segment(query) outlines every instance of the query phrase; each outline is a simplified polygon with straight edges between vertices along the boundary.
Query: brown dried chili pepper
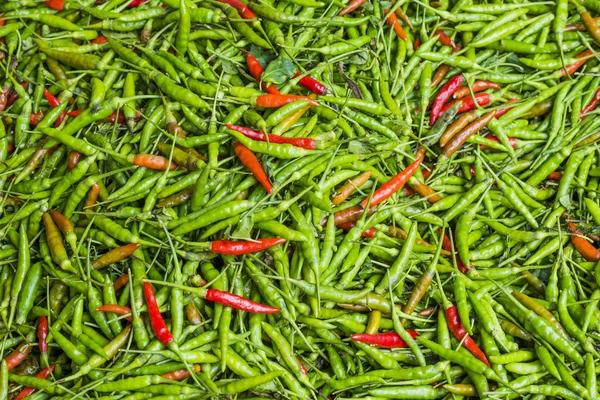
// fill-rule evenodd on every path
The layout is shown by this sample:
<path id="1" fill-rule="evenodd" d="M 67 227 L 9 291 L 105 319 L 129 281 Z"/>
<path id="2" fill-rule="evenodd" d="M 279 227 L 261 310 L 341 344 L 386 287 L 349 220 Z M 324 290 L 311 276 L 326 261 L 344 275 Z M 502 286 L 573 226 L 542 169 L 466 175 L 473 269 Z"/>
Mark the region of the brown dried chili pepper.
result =
<path id="1" fill-rule="evenodd" d="M 127 274 L 121 276 L 114 281 L 113 286 L 114 290 L 117 291 L 124 287 L 124 286 L 128 284 L 129 280 L 129 275 Z"/>
<path id="2" fill-rule="evenodd" d="M 140 245 L 137 243 L 131 243 L 111 250 L 93 261 L 91 265 L 92 269 L 100 269 L 118 262 L 130 256 L 134 251 L 138 249 Z"/>
<path id="3" fill-rule="evenodd" d="M 162 378 L 178 381 L 184 380 L 190 377 L 190 372 L 186 369 L 179 369 L 181 370 L 174 371 L 161 375 Z M 194 373 L 197 373 L 201 371 L 201 368 L 199 364 L 193 364 L 192 368 Z"/>
<path id="4" fill-rule="evenodd" d="M 69 152 L 68 159 L 68 170 L 70 171 L 74 168 L 76 167 L 83 157 L 83 154 L 77 151 L 72 150 L 74 151 Z"/>
<path id="5" fill-rule="evenodd" d="M 341 204 L 345 200 L 357 189 L 366 183 L 369 179 L 373 171 L 367 171 L 351 179 L 339 189 L 336 191 L 335 195 L 332 199 L 332 204 L 337 205 Z"/>
<path id="6" fill-rule="evenodd" d="M 495 111 L 493 111 L 488 113 L 474 121 L 466 127 L 459 133 L 454 136 L 451 140 L 444 148 L 443 155 L 449 158 L 457 151 L 462 147 L 462 146 L 471 136 L 479 131 L 489 124 L 495 117 Z"/>

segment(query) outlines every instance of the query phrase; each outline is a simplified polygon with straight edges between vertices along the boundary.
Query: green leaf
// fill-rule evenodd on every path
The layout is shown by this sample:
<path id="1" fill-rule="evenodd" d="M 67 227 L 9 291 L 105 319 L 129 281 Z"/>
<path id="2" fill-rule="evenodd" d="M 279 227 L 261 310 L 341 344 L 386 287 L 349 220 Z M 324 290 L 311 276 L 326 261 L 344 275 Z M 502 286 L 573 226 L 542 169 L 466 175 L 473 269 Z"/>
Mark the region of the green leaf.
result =
<path id="1" fill-rule="evenodd" d="M 231 234 L 231 238 L 242 239 L 251 239 L 252 237 L 251 232 L 254 224 L 253 219 L 253 213 L 245 218 L 242 219 L 238 225 L 237 229 Z"/>
<path id="2" fill-rule="evenodd" d="M 263 68 L 263 69 L 266 68 L 269 63 L 275 58 L 274 54 L 254 45 L 251 45 L 250 51 L 252 55 L 256 58 L 259 63 Z"/>
<path id="3" fill-rule="evenodd" d="M 373 148 L 367 143 L 358 140 L 354 140 L 348 143 L 348 152 L 354 154 L 368 154 L 373 152 Z"/>
<path id="4" fill-rule="evenodd" d="M 221 59 L 221 64 L 223 71 L 229 74 L 237 74 L 239 71 L 235 64 L 230 61 L 225 59 Z"/>
<path id="5" fill-rule="evenodd" d="M 349 59 L 345 61 L 345 63 L 350 64 L 359 65 L 363 65 L 367 63 L 369 56 L 369 54 L 367 50 L 360 50 L 360 51 L 351 55 Z"/>
<path id="6" fill-rule="evenodd" d="M 295 67 L 291 60 L 284 57 L 280 57 L 269 64 L 265 70 L 262 75 L 262 81 L 277 84 L 281 84 L 285 83 L 288 79 L 292 78 L 296 71 Z"/>

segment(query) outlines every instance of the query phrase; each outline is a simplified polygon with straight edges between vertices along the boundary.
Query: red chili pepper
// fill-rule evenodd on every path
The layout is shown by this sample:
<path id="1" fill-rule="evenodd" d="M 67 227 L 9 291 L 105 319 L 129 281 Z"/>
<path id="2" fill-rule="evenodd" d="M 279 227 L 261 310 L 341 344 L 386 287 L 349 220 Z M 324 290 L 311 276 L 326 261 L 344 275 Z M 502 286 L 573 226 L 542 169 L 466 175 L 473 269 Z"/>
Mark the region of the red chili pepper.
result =
<path id="1" fill-rule="evenodd" d="M 24 341 L 11 353 L 5 359 L 7 363 L 8 371 L 10 371 L 19 365 L 25 360 L 32 349 L 32 346 L 26 341 Z"/>
<path id="2" fill-rule="evenodd" d="M 248 168 L 269 194 L 273 193 L 273 188 L 265 171 L 255 155 L 247 148 L 239 142 L 236 141 L 234 144 L 234 151 L 236 155 L 240 160 L 245 167 Z"/>
<path id="3" fill-rule="evenodd" d="M 580 114 L 581 114 L 579 119 L 583 119 L 585 115 L 596 108 L 600 99 L 600 87 L 596 92 L 594 97 L 588 105 L 582 110 Z"/>
<path id="4" fill-rule="evenodd" d="M 261 78 L 264 71 L 263 67 L 262 67 L 257 59 L 251 54 L 247 52 L 247 63 L 249 70 L 251 74 L 257 82 L 261 82 Z M 261 85 L 263 89 L 268 93 L 276 95 L 280 94 L 279 90 L 273 85 L 262 82 Z M 228 0 L 231 1 L 239 1 L 237 0 Z"/>
<path id="5" fill-rule="evenodd" d="M 453 305 L 451 305 L 445 309 L 445 313 L 449 328 L 458 341 L 462 341 L 464 346 L 477 358 L 485 363 L 489 368 L 491 366 L 486 356 L 469 335 L 463 325 L 458 314 L 457 308 Z"/>
<path id="6" fill-rule="evenodd" d="M 449 79 L 447 83 L 443 85 L 438 94 L 434 100 L 430 116 L 430 125 L 432 126 L 445 110 L 443 110 L 445 102 L 460 88 L 465 78 L 461 75 L 458 75 Z"/>
<path id="7" fill-rule="evenodd" d="M 95 38 L 95 39 L 90 42 L 93 44 L 103 44 L 108 42 L 108 40 L 105 36 L 101 35 Z"/>
<path id="8" fill-rule="evenodd" d="M 70 171 L 74 168 L 76 167 L 83 157 L 83 154 L 79 152 L 75 151 L 71 151 L 68 156 L 68 171 Z"/>
<path id="9" fill-rule="evenodd" d="M 473 97 L 467 97 L 465 98 L 456 100 L 445 105 L 442 109 L 440 115 L 444 113 L 448 109 L 458 102 L 462 102 L 457 113 L 462 113 L 474 110 L 476 109 L 475 103 L 473 101 Z M 478 93 L 474 95 L 476 101 L 479 106 L 484 106 L 488 104 L 492 101 L 492 96 L 488 93 Z"/>
<path id="10" fill-rule="evenodd" d="M 46 341 L 48 334 L 49 330 L 48 325 L 48 321 L 46 316 L 42 316 L 39 318 L 37 332 L 38 342 L 40 353 L 44 354 L 48 352 L 48 345 Z"/>
<path id="11" fill-rule="evenodd" d="M 107 304 L 96 308 L 96 311 L 101 312 L 108 312 L 116 314 L 120 316 L 126 316 L 125 320 L 126 318 L 130 323 L 132 320 L 132 312 L 130 308 L 116 304 Z"/>
<path id="12" fill-rule="evenodd" d="M 248 5 L 238 0 L 217 0 L 222 3 L 227 4 L 235 8 L 240 14 L 244 19 L 252 19 L 256 18 L 256 14 L 251 10 L 249 9 Z"/>
<path id="13" fill-rule="evenodd" d="M 560 182 L 560 181 L 562 178 L 562 173 L 557 171 L 550 173 L 547 178 L 547 180 L 555 181 L 556 182 Z"/>
<path id="14" fill-rule="evenodd" d="M 55 370 L 55 364 L 54 364 L 42 370 L 35 375 L 35 378 L 42 379 L 48 379 Z M 26 387 L 20 391 L 17 396 L 12 399 L 14 400 L 21 400 L 31 395 L 39 389 L 31 387 Z"/>
<path id="15" fill-rule="evenodd" d="M 315 79 L 307 75 L 302 77 L 298 82 L 301 86 L 319 95 L 323 95 L 326 91 L 326 87 L 322 83 Z M 293 76 L 296 77 L 302 75 L 299 71 Z"/>
<path id="16" fill-rule="evenodd" d="M 6 21 L 7 20 L 3 19 L 4 14 L 0 14 L 0 27 L 4 26 L 6 25 Z"/>
<path id="17" fill-rule="evenodd" d="M 474 267 L 470 264 L 467 268 L 460 259 L 455 249 L 455 253 L 457 265 L 458 269 L 464 274 L 467 274 L 469 270 L 473 268 Z M 447 251 L 452 252 L 453 248 L 452 249 L 452 244 L 449 237 L 445 234 L 444 235 L 442 243 L 442 248 Z M 440 228 L 439 230 L 440 234 L 442 232 L 442 228 Z M 474 171 L 472 173 L 474 176 Z"/>
<path id="18" fill-rule="evenodd" d="M 588 61 L 590 60 L 589 56 L 593 54 L 592 50 L 586 50 L 576 56 L 575 58 L 583 58 L 582 60 L 578 61 L 575 63 L 560 69 L 561 73 L 561 76 L 564 76 L 568 74 L 571 75 L 575 72 L 583 65 Z"/>
<path id="19" fill-rule="evenodd" d="M 418 169 L 425 156 L 425 148 L 420 148 L 415 155 L 415 160 L 408 167 L 384 184 L 374 192 L 371 201 L 370 206 L 374 206 L 382 202 L 388 198 L 403 187 L 410 178 Z M 365 208 L 370 198 L 367 196 L 360 205 Z"/>
<path id="20" fill-rule="evenodd" d="M 254 99 L 256 105 L 260 107 L 267 108 L 278 108 L 283 106 L 289 103 L 301 100 L 306 100 L 310 101 L 310 106 L 319 106 L 319 103 L 307 96 L 293 95 L 285 95 L 281 94 L 279 95 L 268 94 L 264 95 L 258 96 Z"/>
<path id="21" fill-rule="evenodd" d="M 14 149 L 14 145 L 12 143 L 8 143 L 7 150 L 7 152 L 11 153 Z"/>
<path id="22" fill-rule="evenodd" d="M 62 11 L 64 9 L 64 5 L 65 1 L 63 0 L 46 0 L 44 3 L 46 6 L 50 8 L 58 11 Z"/>
<path id="23" fill-rule="evenodd" d="M 487 81 L 475 81 L 471 86 L 471 91 L 468 86 L 462 87 L 453 94 L 453 98 L 456 99 L 462 98 L 470 95 L 472 89 L 474 93 L 489 89 L 499 89 L 502 87 L 495 83 Z"/>
<path id="24" fill-rule="evenodd" d="M 350 336 L 352 340 L 380 347 L 389 348 L 403 348 L 408 347 L 405 341 L 395 332 L 386 332 L 388 333 L 370 334 L 354 334 Z M 410 334 L 413 339 L 420 335 L 416 331 L 412 330 L 405 331 Z"/>
<path id="25" fill-rule="evenodd" d="M 63 111 L 59 116 L 55 122 L 54 125 L 55 128 L 58 128 L 62 123 L 67 115 L 68 114 Z"/>
<path id="26" fill-rule="evenodd" d="M 438 30 L 434 32 L 434 36 L 439 34 L 439 38 L 438 40 L 444 45 L 450 46 L 454 51 L 457 47 L 454 41 L 442 30 Z"/>
<path id="27" fill-rule="evenodd" d="M 512 148 L 515 149 L 518 145 L 517 139 L 513 138 L 509 138 L 509 142 L 510 142 Z M 495 136 L 488 136 L 487 139 L 498 143 L 500 142 L 498 138 Z M 482 149 L 486 149 L 489 147 L 485 145 L 480 145 L 480 148 Z M 474 175 L 474 171 L 473 169 L 472 175 Z"/>
<path id="28" fill-rule="evenodd" d="M 386 23 L 392 27 L 396 33 L 402 40 L 407 41 L 408 39 L 406 34 L 395 13 L 393 13 L 386 19 Z M 387 15 L 390 11 L 390 9 L 385 9 L 384 12 Z"/>
<path id="29" fill-rule="evenodd" d="M 168 379 L 176 381 L 180 381 L 188 378 L 190 375 L 189 371 L 186 369 L 182 369 L 175 371 L 171 372 L 161 375 L 162 378 Z M 195 363 L 192 367 L 194 372 L 197 373 L 201 371 L 200 365 L 196 364 Z"/>
<path id="30" fill-rule="evenodd" d="M 125 274 L 116 279 L 113 285 L 114 290 L 117 291 L 124 287 L 129 281 L 129 275 L 127 274 Z"/>
<path id="31" fill-rule="evenodd" d="M 109 123 L 114 123 L 115 121 L 119 124 L 121 124 L 126 123 L 126 119 L 123 112 L 117 111 L 109 115 L 105 120 Z"/>
<path id="32" fill-rule="evenodd" d="M 573 234 L 570 237 L 573 245 L 583 258 L 590 262 L 596 262 L 600 261 L 600 251 L 594 247 L 591 243 L 581 236 L 581 233 L 575 224 L 569 221 L 567 225 Z"/>
<path id="33" fill-rule="evenodd" d="M 138 7 L 146 2 L 146 0 L 134 0 L 130 3 L 129 3 L 127 7 L 129 8 L 133 8 Z"/>
<path id="34" fill-rule="evenodd" d="M 60 101 L 51 93 L 45 88 L 44 89 L 43 94 L 45 95 L 44 96 L 49 103 L 52 108 L 58 107 L 60 105 Z"/>
<path id="35" fill-rule="evenodd" d="M 40 123 L 44 116 L 44 112 L 40 111 L 36 113 L 31 113 L 30 116 L 29 121 L 31 125 L 36 125 Z"/>
<path id="36" fill-rule="evenodd" d="M 68 112 L 67 115 L 71 117 L 76 117 L 85 111 L 85 109 L 80 109 L 82 110 L 76 110 Z"/>
<path id="37" fill-rule="evenodd" d="M 366 2 L 366 0 L 353 0 L 348 3 L 347 7 L 341 10 L 338 14 L 338 16 L 342 16 L 349 13 L 354 11 L 360 7 L 360 6 Z"/>
<path id="38" fill-rule="evenodd" d="M 414 51 L 417 51 L 421 45 L 421 41 L 420 39 L 416 39 L 414 43 L 413 42 L 413 47 Z"/>
<path id="39" fill-rule="evenodd" d="M 278 308 L 267 305 L 261 304 L 229 292 L 222 291 L 215 289 L 208 289 L 204 299 L 240 310 L 252 313 L 263 314 L 274 314 L 282 311 Z"/>
<path id="40" fill-rule="evenodd" d="M 160 312 L 152 286 L 147 282 L 143 282 L 143 289 L 151 324 L 154 332 L 160 342 L 167 346 L 174 341 L 174 339 L 165 322 Z"/>
<path id="41" fill-rule="evenodd" d="M 337 229 L 338 228 L 348 231 L 354 227 L 355 226 L 355 222 L 346 222 L 336 225 Z M 361 236 L 364 237 L 369 238 L 373 238 L 376 236 L 376 232 L 375 228 L 370 228 L 362 232 Z"/>
<path id="42" fill-rule="evenodd" d="M 507 107 L 500 109 L 496 110 L 494 118 L 499 118 L 503 115 L 507 113 L 512 107 Z M 517 102 L 517 100 L 516 98 L 508 100 L 506 103 L 503 104 L 508 104 Z"/>
<path id="43" fill-rule="evenodd" d="M 309 138 L 289 138 L 273 134 L 268 134 L 268 138 L 269 142 L 274 143 L 285 144 L 289 144 L 306 149 L 311 150 L 316 149 L 316 140 Z M 251 129 L 235 125 L 225 124 L 225 126 L 229 129 L 237 131 L 243 134 L 247 137 L 259 141 L 267 141 L 265 134 L 261 132 L 255 131 Z"/>
<path id="44" fill-rule="evenodd" d="M 277 245 L 284 243 L 287 239 L 279 238 L 262 238 L 255 241 L 235 241 L 219 240 L 211 242 L 211 252 L 221 254 L 240 255 L 258 252 Z"/>

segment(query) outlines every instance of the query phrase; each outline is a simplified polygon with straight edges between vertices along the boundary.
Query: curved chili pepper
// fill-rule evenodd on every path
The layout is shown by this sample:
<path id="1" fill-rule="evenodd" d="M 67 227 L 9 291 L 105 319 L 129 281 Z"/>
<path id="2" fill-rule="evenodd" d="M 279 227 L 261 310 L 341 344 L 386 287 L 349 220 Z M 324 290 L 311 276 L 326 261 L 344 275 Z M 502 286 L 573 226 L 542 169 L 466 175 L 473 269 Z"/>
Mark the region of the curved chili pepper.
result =
<path id="1" fill-rule="evenodd" d="M 366 2 L 366 0 L 353 0 L 348 3 L 346 8 L 342 9 L 338 14 L 338 16 L 342 16 L 354 11 L 360 7 L 360 6 Z"/>
<path id="2" fill-rule="evenodd" d="M 472 97 L 467 97 L 465 98 L 456 100 L 447 104 L 443 107 L 441 112 L 442 114 L 456 103 L 460 102 L 460 106 L 457 113 L 462 113 L 475 110 L 476 108 L 475 104 Z M 474 95 L 474 97 L 478 106 L 484 106 L 492 102 L 492 96 L 487 93 L 478 93 Z"/>
<path id="3" fill-rule="evenodd" d="M 19 365 L 25 360 L 32 349 L 32 346 L 26 341 L 22 342 L 16 349 L 5 358 L 7 365 L 9 371 L 13 369 Z"/>
<path id="4" fill-rule="evenodd" d="M 85 111 L 84 109 L 79 109 L 81 110 L 76 110 L 68 112 L 67 115 L 71 117 L 76 117 Z"/>
<path id="5" fill-rule="evenodd" d="M 44 116 L 44 112 L 40 111 L 39 112 L 30 114 L 29 123 L 32 125 L 36 125 L 40 123 Z"/>
<path id="6" fill-rule="evenodd" d="M 516 149 L 518 145 L 517 139 L 513 138 L 509 138 L 509 141 L 513 149 Z M 495 142 L 500 143 L 499 139 L 495 136 L 487 136 L 486 138 Z M 480 148 L 482 149 L 486 149 L 489 147 L 485 145 L 480 145 Z M 472 175 L 474 174 L 474 170 L 473 169 Z"/>
<path id="7" fill-rule="evenodd" d="M 475 82 L 471 85 L 471 89 L 474 93 L 489 89 L 499 89 L 502 87 L 494 82 L 480 80 Z M 459 99 L 470 95 L 471 91 L 470 91 L 468 86 L 464 86 L 466 87 L 462 87 L 455 92 L 452 97 L 455 99 Z"/>
<path id="8" fill-rule="evenodd" d="M 258 252 L 277 245 L 284 243 L 287 239 L 279 238 L 262 238 L 255 241 L 235 241 L 219 240 L 211 242 L 211 246 L 210 251 L 214 253 L 234 255 L 240 255 Z"/>
<path id="9" fill-rule="evenodd" d="M 431 86 L 432 88 L 437 87 L 437 86 L 445 77 L 450 69 L 450 66 L 447 64 L 443 64 L 438 67 L 438 68 L 434 74 L 432 80 Z"/>
<path id="10" fill-rule="evenodd" d="M 95 311 L 102 312 L 107 312 L 116 314 L 120 316 L 125 316 L 127 321 L 132 322 L 132 310 L 128 307 L 116 304 L 107 304 L 96 308 Z"/>
<path id="11" fill-rule="evenodd" d="M 251 10 L 249 9 L 248 5 L 244 3 L 239 0 L 218 0 L 219 2 L 230 5 L 236 9 L 244 19 L 252 19 L 256 18 L 256 14 Z"/>
<path id="12" fill-rule="evenodd" d="M 240 310 L 252 313 L 263 314 L 273 314 L 282 311 L 278 308 L 258 303 L 253 301 L 231 293 L 214 289 L 208 289 L 206 293 L 205 299 L 214 302 Z"/>
<path id="13" fill-rule="evenodd" d="M 114 287 L 115 292 L 119 290 L 125 286 L 129 281 L 129 276 L 128 274 L 124 274 L 115 280 L 113 284 L 113 289 Z"/>
<path id="14" fill-rule="evenodd" d="M 444 106 L 445 104 L 451 97 L 460 87 L 464 81 L 464 77 L 462 75 L 458 75 L 448 80 L 448 82 L 442 86 L 433 102 L 432 109 L 430 115 L 430 126 L 433 126 L 436 121 L 443 113 L 445 111 Z"/>
<path id="15" fill-rule="evenodd" d="M 355 334 L 351 335 L 351 340 L 357 341 L 368 344 L 386 348 L 404 348 L 408 346 L 404 340 L 395 332 L 386 332 L 388 333 L 370 334 Z M 411 330 L 406 330 L 410 335 L 413 339 L 419 336 L 418 332 Z"/>
<path id="16" fill-rule="evenodd" d="M 111 250 L 93 261 L 91 265 L 92 269 L 100 269 L 105 267 L 116 263 L 128 257 L 132 254 L 141 246 L 137 243 L 131 243 Z"/>
<path id="17" fill-rule="evenodd" d="M 262 88 L 268 93 L 275 95 L 279 95 L 280 93 L 278 89 L 272 84 L 268 84 L 260 81 L 264 70 L 256 58 L 251 54 L 247 52 L 247 63 L 250 73 L 254 78 L 257 82 L 261 82 Z M 237 0 L 227 0 L 230 1 L 239 1 Z"/>
<path id="18" fill-rule="evenodd" d="M 326 87 L 322 83 L 315 79 L 305 74 L 298 82 L 301 86 L 319 95 L 323 95 L 327 91 Z M 299 77 L 297 76 L 304 75 L 299 72 L 294 74 L 294 78 Z"/>
<path id="19" fill-rule="evenodd" d="M 442 30 L 436 30 L 433 35 L 437 35 L 439 36 L 438 40 L 444 45 L 450 46 L 454 51 L 457 47 L 454 41 Z"/>
<path id="20" fill-rule="evenodd" d="M 404 170 L 392 178 L 373 193 L 370 205 L 374 206 L 384 201 L 403 187 L 410 178 L 418 169 L 425 156 L 425 148 L 420 148 L 415 155 L 415 160 Z M 360 205 L 364 208 L 366 207 L 370 197 L 366 197 Z"/>
<path id="21" fill-rule="evenodd" d="M 390 16 L 386 19 L 386 23 L 392 27 L 396 33 L 402 40 L 407 41 L 408 39 L 406 34 L 395 13 L 393 13 L 389 15 Z M 385 9 L 384 12 L 386 14 L 390 13 L 390 9 Z"/>
<path id="22" fill-rule="evenodd" d="M 502 108 L 495 111 L 495 118 L 497 119 L 508 112 L 513 107 L 504 107 L 506 108 Z M 518 101 L 515 97 L 515 99 L 511 99 L 504 103 L 504 104 L 508 104 L 517 102 Z"/>
<path id="23" fill-rule="evenodd" d="M 338 227 L 342 224 L 358 221 L 365 212 L 365 209 L 361 206 L 354 206 L 335 212 L 334 217 L 335 226 Z M 371 207 L 366 213 L 368 217 L 375 211 L 375 207 Z M 327 217 L 320 222 L 323 227 L 327 221 Z"/>
<path id="24" fill-rule="evenodd" d="M 59 106 L 60 105 L 60 101 L 45 88 L 44 89 L 43 94 L 47 101 L 49 102 L 50 106 L 54 108 Z"/>
<path id="25" fill-rule="evenodd" d="M 571 75 L 575 73 L 578 69 L 588 61 L 590 60 L 589 56 L 593 55 L 593 51 L 591 50 L 586 50 L 574 57 L 577 58 L 582 58 L 582 60 L 578 61 L 577 62 L 560 69 L 560 72 L 561 76 Z"/>
<path id="26" fill-rule="evenodd" d="M 477 345 L 467 332 L 460 320 L 457 309 L 453 304 L 445 309 L 445 314 L 448 326 L 456 339 L 463 342 L 464 347 L 468 349 L 474 356 L 483 362 L 489 367 L 491 366 L 485 354 Z"/>
<path id="27" fill-rule="evenodd" d="M 40 379 L 48 379 L 55 370 L 55 364 L 53 364 L 48 367 L 43 369 L 35 375 L 35 378 Z M 26 387 L 21 390 L 17 396 L 12 399 L 15 400 L 21 400 L 31 395 L 39 389 L 32 387 Z"/>
<path id="28" fill-rule="evenodd" d="M 600 87 L 596 92 L 593 99 L 590 102 L 585 108 L 581 111 L 579 119 L 583 119 L 585 115 L 586 114 L 590 112 L 596 108 L 600 99 Z"/>
<path id="29" fill-rule="evenodd" d="M 460 132 L 453 137 L 444 148 L 443 155 L 449 158 L 457 151 L 462 147 L 462 146 L 471 136 L 479 131 L 489 124 L 495 117 L 496 112 L 492 111 L 477 119 L 471 123 Z"/>
<path id="30" fill-rule="evenodd" d="M 175 340 L 168 328 L 161 314 L 156 301 L 156 297 L 153 289 L 150 283 L 143 281 L 143 291 L 146 302 L 151 325 L 156 336 L 160 342 L 167 346 Z"/>
<path id="31" fill-rule="evenodd" d="M 239 142 L 237 140 L 234 144 L 234 151 L 236 155 L 240 160 L 245 167 L 248 168 L 269 194 L 273 194 L 273 188 L 265 171 L 255 155 L 246 147 Z"/>
<path id="32" fill-rule="evenodd" d="M 255 131 L 251 129 L 235 125 L 225 124 L 227 128 L 241 133 L 245 136 L 254 140 L 266 142 L 268 137 L 268 141 L 272 143 L 286 144 L 290 144 L 304 149 L 313 150 L 317 148 L 317 143 L 314 139 L 310 138 L 290 138 L 277 135 L 270 133 L 266 135 L 261 132 Z"/>
<path id="33" fill-rule="evenodd" d="M 597 249 L 589 242 L 581 236 L 581 232 L 576 225 L 571 222 L 568 222 L 568 226 L 572 233 L 574 233 L 570 237 L 574 247 L 586 260 L 592 262 L 596 262 L 600 261 L 600 251 Z"/>

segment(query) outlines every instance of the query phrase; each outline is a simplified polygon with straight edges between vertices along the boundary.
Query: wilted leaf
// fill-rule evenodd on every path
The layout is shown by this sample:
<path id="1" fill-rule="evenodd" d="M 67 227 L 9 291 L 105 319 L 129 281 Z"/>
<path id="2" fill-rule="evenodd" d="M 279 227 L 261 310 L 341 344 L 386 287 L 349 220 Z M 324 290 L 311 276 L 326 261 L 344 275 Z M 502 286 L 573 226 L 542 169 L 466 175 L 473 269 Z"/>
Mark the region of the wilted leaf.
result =
<path id="1" fill-rule="evenodd" d="M 291 60 L 284 57 L 280 57 L 269 64 L 265 70 L 262 75 L 262 80 L 265 82 L 269 82 L 275 84 L 281 84 L 285 83 L 288 79 L 292 78 L 295 72 L 296 72 L 295 67 Z"/>

